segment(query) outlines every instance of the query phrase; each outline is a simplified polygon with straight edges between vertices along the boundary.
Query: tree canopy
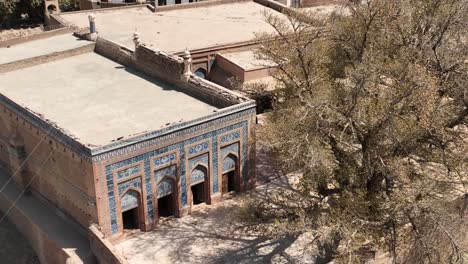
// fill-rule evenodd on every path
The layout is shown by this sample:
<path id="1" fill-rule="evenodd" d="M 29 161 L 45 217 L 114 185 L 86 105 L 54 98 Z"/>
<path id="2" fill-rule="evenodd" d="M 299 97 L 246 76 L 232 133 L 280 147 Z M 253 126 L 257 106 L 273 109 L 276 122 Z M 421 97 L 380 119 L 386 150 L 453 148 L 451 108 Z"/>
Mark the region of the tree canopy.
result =
<path id="1" fill-rule="evenodd" d="M 468 5 L 466 0 L 373 0 L 362 3 L 351 3 L 327 19 L 302 11 L 291 12 L 285 21 L 269 13 L 267 20 L 276 30 L 275 34 L 259 34 L 258 40 L 261 45 L 258 56 L 272 61 L 278 65 L 275 94 L 277 101 L 268 121 L 268 130 L 264 138 L 272 148 L 277 165 L 284 175 L 299 175 L 290 187 L 255 202 L 254 218 L 275 234 L 296 234 L 313 231 L 319 249 L 328 244 L 335 262 L 361 263 L 370 248 L 388 251 L 395 263 L 463 263 L 468 260 L 468 130 L 466 125 L 468 110 Z"/>

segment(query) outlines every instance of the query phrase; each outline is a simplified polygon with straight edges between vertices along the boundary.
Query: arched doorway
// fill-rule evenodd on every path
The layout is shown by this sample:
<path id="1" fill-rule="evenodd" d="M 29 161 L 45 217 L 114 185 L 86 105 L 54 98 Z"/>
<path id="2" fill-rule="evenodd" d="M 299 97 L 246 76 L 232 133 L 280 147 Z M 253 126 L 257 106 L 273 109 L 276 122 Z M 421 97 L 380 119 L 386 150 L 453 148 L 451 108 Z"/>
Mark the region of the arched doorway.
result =
<path id="1" fill-rule="evenodd" d="M 158 217 L 165 217 L 174 216 L 176 211 L 176 192 L 177 188 L 176 187 L 176 180 L 170 177 L 165 177 L 158 183 L 157 192 L 157 199 Z"/>
<path id="2" fill-rule="evenodd" d="M 236 155 L 230 153 L 223 159 L 222 168 L 222 194 L 224 194 L 228 193 L 232 191 L 239 191 L 240 182 L 239 181 L 238 159 Z"/>
<path id="3" fill-rule="evenodd" d="M 192 204 L 196 205 L 199 204 L 207 202 L 208 198 L 208 190 L 209 186 L 208 177 L 208 170 L 206 166 L 199 164 L 192 170 L 191 177 L 191 184 Z"/>
<path id="4" fill-rule="evenodd" d="M 57 12 L 57 6 L 56 6 L 53 4 L 49 5 L 47 7 L 48 12 L 52 14 Z"/>
<path id="5" fill-rule="evenodd" d="M 128 230 L 141 229 L 141 219 L 143 219 L 142 215 L 141 196 L 139 192 L 133 189 L 129 189 L 120 197 L 121 204 L 122 226 L 124 230 Z"/>
<path id="6" fill-rule="evenodd" d="M 195 70 L 194 74 L 199 77 L 203 79 L 206 79 L 207 75 L 207 70 L 203 68 L 199 67 L 201 68 L 199 68 L 196 70 Z"/>

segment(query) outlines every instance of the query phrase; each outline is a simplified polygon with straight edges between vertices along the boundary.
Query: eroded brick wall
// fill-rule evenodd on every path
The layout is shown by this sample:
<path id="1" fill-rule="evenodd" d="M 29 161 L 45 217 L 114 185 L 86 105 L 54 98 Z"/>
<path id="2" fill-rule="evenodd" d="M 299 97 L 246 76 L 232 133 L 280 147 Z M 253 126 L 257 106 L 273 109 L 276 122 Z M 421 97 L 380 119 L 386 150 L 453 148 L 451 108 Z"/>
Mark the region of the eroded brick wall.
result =
<path id="1" fill-rule="evenodd" d="M 7 106 L 4 99 L 0 97 L 0 161 L 4 167 L 10 170 L 10 175 L 14 175 L 14 179 L 21 187 L 28 185 L 45 198 L 84 227 L 88 226 L 90 221 L 97 222 L 97 211 L 94 202 L 95 193 L 93 171 L 91 160 L 77 153 L 51 136 L 50 131 L 45 131 Z"/>
<path id="2" fill-rule="evenodd" d="M 183 59 L 177 56 L 170 55 L 161 51 L 155 50 L 142 45 L 137 48 L 135 52 L 106 39 L 102 38 L 97 38 L 95 51 L 100 54 L 124 65 L 129 66 L 147 74 L 170 84 L 195 98 L 217 107 L 222 108 L 236 104 L 246 100 L 240 95 L 236 96 L 231 92 L 224 88 L 199 78 L 191 77 L 189 81 L 182 81 L 181 76 L 184 68 Z"/>

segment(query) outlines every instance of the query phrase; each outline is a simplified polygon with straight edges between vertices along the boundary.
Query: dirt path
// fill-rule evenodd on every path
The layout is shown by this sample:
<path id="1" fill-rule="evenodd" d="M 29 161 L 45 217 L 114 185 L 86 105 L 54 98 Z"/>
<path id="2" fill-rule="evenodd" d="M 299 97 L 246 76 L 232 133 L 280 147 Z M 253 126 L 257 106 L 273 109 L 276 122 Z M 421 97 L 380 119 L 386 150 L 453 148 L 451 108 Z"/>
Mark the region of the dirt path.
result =
<path id="1" fill-rule="evenodd" d="M 0 263 L 23 264 L 39 264 L 39 261 L 35 253 L 26 240 L 18 231 L 12 223 L 11 223 L 6 219 L 0 223 Z M 0 211 L 0 217 L 3 216 L 3 212 Z"/>

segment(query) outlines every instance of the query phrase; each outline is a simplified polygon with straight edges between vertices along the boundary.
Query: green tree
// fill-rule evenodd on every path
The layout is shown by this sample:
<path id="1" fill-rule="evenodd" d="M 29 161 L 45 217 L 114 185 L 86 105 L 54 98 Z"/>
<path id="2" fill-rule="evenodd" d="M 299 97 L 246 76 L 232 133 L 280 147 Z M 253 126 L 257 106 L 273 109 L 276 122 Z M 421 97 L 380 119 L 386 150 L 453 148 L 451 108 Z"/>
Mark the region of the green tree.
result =
<path id="1" fill-rule="evenodd" d="M 463 263 L 467 261 L 468 237 L 468 130 L 466 125 L 468 109 L 468 8 L 466 0 L 375 0 L 348 4 L 342 11 L 322 20 L 307 12 L 291 12 L 286 20 L 267 14 L 267 20 L 276 30 L 276 34 L 259 34 L 258 39 L 262 44 L 258 56 L 278 64 L 276 95 L 279 99 L 269 120 L 268 131 L 263 138 L 271 145 L 278 166 L 284 175 L 299 175 L 289 178 L 290 186 L 256 199 L 250 214 L 252 220 L 262 221 L 262 227 L 276 235 L 314 232 L 319 251 L 325 252 L 323 261 L 333 258 L 338 262 L 360 263 L 366 258 L 365 253 L 378 248 L 388 251 L 395 263 Z"/>
<path id="2" fill-rule="evenodd" d="M 24 25 L 24 24 L 41 23 L 43 22 L 43 6 L 44 4 L 42 0 L 5 0 L 0 3 L 0 28 L 7 28 Z"/>

